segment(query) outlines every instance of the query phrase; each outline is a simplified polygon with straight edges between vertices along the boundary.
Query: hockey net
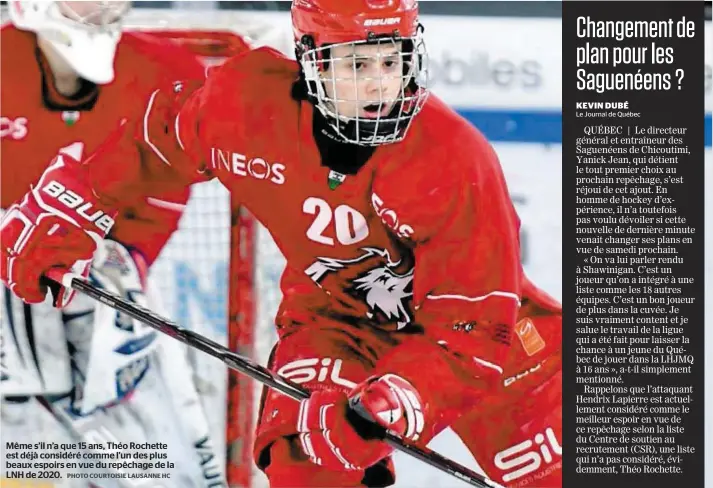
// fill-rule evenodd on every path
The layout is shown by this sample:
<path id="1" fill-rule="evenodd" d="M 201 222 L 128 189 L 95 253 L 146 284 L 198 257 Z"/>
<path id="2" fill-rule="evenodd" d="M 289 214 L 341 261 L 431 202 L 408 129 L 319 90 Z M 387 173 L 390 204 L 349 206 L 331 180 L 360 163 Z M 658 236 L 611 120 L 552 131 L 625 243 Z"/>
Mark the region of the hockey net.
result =
<path id="1" fill-rule="evenodd" d="M 284 259 L 267 232 L 246 210 L 233 207 L 227 191 L 216 181 L 193 185 L 191 196 L 176 232 L 161 253 L 151 272 L 151 284 L 159 293 L 166 313 L 175 321 L 265 365 L 276 338 L 273 321 L 281 296 L 278 283 L 284 264 Z M 133 9 L 127 20 L 126 29 L 144 31 L 179 42 L 201 57 L 207 65 L 214 65 L 250 46 L 270 45 L 289 55 L 292 48 L 288 16 L 245 12 Z M 232 487 L 249 487 L 266 486 L 265 476 L 256 469 L 252 460 L 252 442 L 261 385 L 240 374 L 229 370 L 219 362 L 198 352 L 190 358 L 194 368 L 194 381 L 200 393 L 218 451 L 227 453 L 223 461 L 228 484 Z M 239 249 L 239 260 L 230 260 L 230 248 Z"/>

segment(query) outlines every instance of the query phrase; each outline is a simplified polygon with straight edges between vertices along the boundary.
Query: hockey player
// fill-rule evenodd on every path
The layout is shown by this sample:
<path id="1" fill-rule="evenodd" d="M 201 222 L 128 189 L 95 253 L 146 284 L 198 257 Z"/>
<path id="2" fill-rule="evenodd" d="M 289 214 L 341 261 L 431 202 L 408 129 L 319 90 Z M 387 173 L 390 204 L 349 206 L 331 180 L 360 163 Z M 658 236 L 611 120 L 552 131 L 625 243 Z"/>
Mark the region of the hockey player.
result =
<path id="1" fill-rule="evenodd" d="M 158 182 L 183 183 L 216 178 L 268 228 L 288 262 L 280 284 L 284 297 L 275 320 L 279 336 L 268 366 L 312 391 L 310 399 L 298 403 L 270 390 L 263 394 L 254 450 L 256 461 L 274 487 L 319 486 L 388 486 L 394 482 L 390 447 L 374 438 L 363 418 L 375 420 L 413 442 L 423 444 L 467 413 L 466 440 L 489 476 L 504 484 L 522 482 L 522 472 L 533 478 L 532 486 L 560 486 L 561 384 L 558 380 L 561 327 L 559 305 L 527 281 L 520 264 L 519 225 L 495 152 L 477 130 L 427 91 L 424 47 L 416 0 L 294 0 L 292 14 L 298 64 L 269 49 L 259 49 L 230 60 L 210 75 L 202 87 L 174 83 L 151 96 L 144 119 L 125 123 L 88 159 L 72 146 L 62 149 L 35 186 L 6 216 L 1 227 L 3 279 L 17 295 L 30 302 L 42 301 L 48 290 L 41 277 L 53 267 L 65 269 L 91 257 L 93 241 L 111 230 L 115 213 Z M 73 291 L 59 286 L 52 293 L 58 305 L 72 299 Z M 547 458 L 531 445 L 547 447 Z"/>
<path id="2" fill-rule="evenodd" d="M 2 116 L 0 130 L 2 158 L 2 209 L 8 209 L 44 172 L 45 160 L 72 142 L 85 153 L 95 150 L 122 119 L 137 120 L 144 116 L 146 99 L 159 84 L 176 79 L 204 79 L 204 66 L 191 53 L 173 44 L 141 33 L 122 33 L 121 24 L 131 2 L 13 1 L 8 7 L 12 23 L 4 26 L 0 34 L 2 49 Z M 199 486 L 204 485 L 200 462 L 190 446 L 200 440 L 203 447 L 211 444 L 200 437 L 204 432 L 181 438 L 168 400 L 172 394 L 184 401 L 192 395 L 184 376 L 181 381 L 186 391 L 166 390 L 167 380 L 161 379 L 156 358 L 165 351 L 156 345 L 163 338 L 150 328 L 143 327 L 86 298 L 60 311 L 53 308 L 50 301 L 35 300 L 32 306 L 15 298 L 5 288 L 2 313 L 2 428 L 5 441 L 75 443 L 79 441 L 161 441 L 177 438 L 168 454 L 177 465 L 173 486 Z M 92 274 L 95 283 L 145 304 L 146 272 L 176 225 L 188 196 L 188 187 L 167 191 L 157 187 L 123 210 L 109 238 L 101 244 Z M 163 372 L 171 374 L 181 357 L 164 357 Z M 97 435 L 99 431 L 111 433 L 112 438 Z M 40 407 L 35 397 L 56 416 Z M 193 414 L 191 429 L 200 417 Z"/>

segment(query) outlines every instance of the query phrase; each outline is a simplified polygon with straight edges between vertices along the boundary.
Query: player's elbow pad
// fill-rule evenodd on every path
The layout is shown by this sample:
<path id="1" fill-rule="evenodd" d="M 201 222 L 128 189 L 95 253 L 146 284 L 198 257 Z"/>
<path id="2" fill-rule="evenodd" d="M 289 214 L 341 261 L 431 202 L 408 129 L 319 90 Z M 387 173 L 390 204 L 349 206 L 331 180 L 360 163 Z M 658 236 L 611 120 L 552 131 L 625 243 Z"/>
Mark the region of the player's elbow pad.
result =
<path id="1" fill-rule="evenodd" d="M 188 185 L 197 179 L 196 167 L 179 136 L 179 114 L 190 116 L 192 112 L 182 110 L 187 98 L 201 85 L 196 82 L 191 85 L 191 90 L 186 89 L 179 83 L 157 89 L 150 96 L 141 117 L 134 120 L 123 120 L 121 124 L 87 160 L 95 192 L 104 201 L 119 208 L 135 205 L 146 197 Z M 191 134 L 191 130 L 184 130 L 184 134 Z"/>

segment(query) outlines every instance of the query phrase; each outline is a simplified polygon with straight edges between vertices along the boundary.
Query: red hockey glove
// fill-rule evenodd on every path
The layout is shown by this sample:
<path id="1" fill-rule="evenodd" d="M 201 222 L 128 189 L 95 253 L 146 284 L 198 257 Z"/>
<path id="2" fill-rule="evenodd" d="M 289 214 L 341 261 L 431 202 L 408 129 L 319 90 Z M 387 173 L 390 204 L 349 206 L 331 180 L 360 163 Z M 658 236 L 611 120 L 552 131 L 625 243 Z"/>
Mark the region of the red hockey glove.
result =
<path id="1" fill-rule="evenodd" d="M 0 224 L 0 277 L 6 286 L 27 303 L 38 303 L 44 301 L 48 290 L 42 277 L 53 267 L 86 276 L 97 242 L 104 238 L 113 226 L 116 212 L 102 207 L 88 182 L 85 167 L 80 164 L 82 144 L 76 143 L 62 149 L 43 174 L 38 182 L 22 199 L 7 210 Z M 54 294 L 54 306 L 63 307 L 72 299 L 74 292 L 59 286 Z"/>
<path id="2" fill-rule="evenodd" d="M 301 402 L 297 426 L 302 449 L 313 463 L 333 470 L 362 470 L 390 455 L 393 449 L 379 440 L 382 433 L 368 419 L 412 441 L 417 440 L 424 427 L 421 397 L 411 384 L 399 376 L 388 374 L 380 377 L 373 377 L 361 383 L 348 395 L 340 391 L 328 390 L 314 391 L 310 398 Z"/>

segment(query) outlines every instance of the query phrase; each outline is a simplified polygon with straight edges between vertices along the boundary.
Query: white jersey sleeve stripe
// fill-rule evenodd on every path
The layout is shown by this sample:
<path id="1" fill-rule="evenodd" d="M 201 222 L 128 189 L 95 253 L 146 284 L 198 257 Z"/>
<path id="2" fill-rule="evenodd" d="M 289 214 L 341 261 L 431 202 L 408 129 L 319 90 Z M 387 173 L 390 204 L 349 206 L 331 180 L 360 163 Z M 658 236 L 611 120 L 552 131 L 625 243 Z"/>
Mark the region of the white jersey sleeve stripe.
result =
<path id="1" fill-rule="evenodd" d="M 517 302 L 519 307 L 521 304 L 520 298 L 516 293 L 501 291 L 494 291 L 481 296 L 471 297 L 457 294 L 453 294 L 431 295 L 433 294 L 426 295 L 426 298 L 432 300 L 442 300 L 446 299 L 461 300 L 471 302 L 479 302 L 491 297 L 500 297 L 511 298 Z"/>
<path id="2" fill-rule="evenodd" d="M 152 94 L 149 101 L 146 111 L 144 115 L 143 124 L 143 133 L 145 142 L 149 145 L 156 155 L 167 165 L 171 166 L 170 162 L 167 159 L 155 145 L 151 142 L 148 131 L 148 123 L 150 114 L 156 95 L 159 93 L 160 89 L 156 89 Z"/>

